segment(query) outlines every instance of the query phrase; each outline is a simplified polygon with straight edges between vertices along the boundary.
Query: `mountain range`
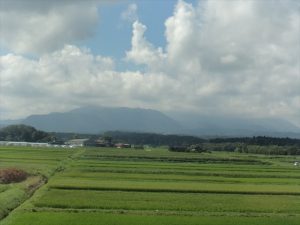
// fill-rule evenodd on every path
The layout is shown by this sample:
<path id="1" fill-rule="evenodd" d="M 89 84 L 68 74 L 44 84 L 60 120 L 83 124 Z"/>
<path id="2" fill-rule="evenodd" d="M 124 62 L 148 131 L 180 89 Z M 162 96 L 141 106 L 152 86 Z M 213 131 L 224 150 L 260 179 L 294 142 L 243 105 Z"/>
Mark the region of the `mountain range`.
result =
<path id="1" fill-rule="evenodd" d="M 163 133 L 180 130 L 181 126 L 174 120 L 160 112 L 149 109 L 137 109 L 121 107 L 120 108 L 98 107 L 89 106 L 76 109 L 63 113 L 52 113 L 45 115 L 32 115 L 23 120 L 22 123 L 33 126 L 39 129 L 47 131 L 84 133 L 100 133 L 106 131 L 116 130 L 123 131 L 150 132 L 154 132 Z"/>
<path id="2" fill-rule="evenodd" d="M 241 136 L 256 136 L 261 135 L 279 137 L 283 137 L 300 138 L 300 129 L 287 121 L 280 119 L 273 118 L 261 119 L 212 116 L 192 114 L 173 113 L 165 114 L 156 110 L 137 108 L 115 107 L 102 107 L 88 106 L 79 108 L 66 112 L 60 113 L 56 112 L 43 115 L 31 115 L 24 119 L 13 121 L 0 121 L 0 125 L 19 124 L 20 123 L 33 126 L 38 129 L 51 132 L 60 132 L 83 133 L 95 134 L 107 131 L 122 131 L 149 132 L 171 134 L 185 134 L 199 136 L 220 136 L 224 137 Z"/>

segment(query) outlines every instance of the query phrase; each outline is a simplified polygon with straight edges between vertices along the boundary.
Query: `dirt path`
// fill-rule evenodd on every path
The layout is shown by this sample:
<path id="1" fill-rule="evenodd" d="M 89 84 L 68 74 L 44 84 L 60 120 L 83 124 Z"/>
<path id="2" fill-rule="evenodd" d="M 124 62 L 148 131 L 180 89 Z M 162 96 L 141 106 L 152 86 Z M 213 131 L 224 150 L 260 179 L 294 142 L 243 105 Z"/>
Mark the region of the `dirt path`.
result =
<path id="1" fill-rule="evenodd" d="M 46 177 L 42 175 L 34 176 L 29 176 L 25 181 L 18 183 L 9 184 L 8 188 L 2 192 L 0 192 L 0 224 L 10 215 L 16 210 L 21 207 L 32 198 L 34 194 L 46 184 L 47 184 L 48 180 L 52 178 L 52 177 L 68 168 L 73 161 L 86 151 L 83 149 L 77 149 L 70 155 L 66 158 L 58 162 L 56 167 L 50 177 Z"/>

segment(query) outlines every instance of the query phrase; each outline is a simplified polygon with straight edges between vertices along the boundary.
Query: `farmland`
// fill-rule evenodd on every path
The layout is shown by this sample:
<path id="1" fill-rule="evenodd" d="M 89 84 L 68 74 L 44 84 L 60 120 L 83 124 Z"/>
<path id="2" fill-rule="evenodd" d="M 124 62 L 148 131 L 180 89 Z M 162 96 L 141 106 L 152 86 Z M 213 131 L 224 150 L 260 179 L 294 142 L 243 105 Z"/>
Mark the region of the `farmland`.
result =
<path id="1" fill-rule="evenodd" d="M 263 225 L 295 225 L 300 223 L 300 168 L 293 165 L 293 161 L 300 161 L 296 156 L 269 156 L 222 152 L 200 153 L 171 152 L 163 148 L 147 148 L 143 150 L 104 148 L 84 148 L 66 149 L 6 147 L 0 147 L 0 168 L 17 167 L 23 169 L 32 175 L 26 181 L 8 185 L 0 184 L 0 210 L 4 219 L 0 220 L 0 225 L 142 225 L 232 225 L 236 224 Z M 9 211 L 16 207 L 13 211 L 6 217 Z M 33 191 L 31 187 L 36 187 Z"/>

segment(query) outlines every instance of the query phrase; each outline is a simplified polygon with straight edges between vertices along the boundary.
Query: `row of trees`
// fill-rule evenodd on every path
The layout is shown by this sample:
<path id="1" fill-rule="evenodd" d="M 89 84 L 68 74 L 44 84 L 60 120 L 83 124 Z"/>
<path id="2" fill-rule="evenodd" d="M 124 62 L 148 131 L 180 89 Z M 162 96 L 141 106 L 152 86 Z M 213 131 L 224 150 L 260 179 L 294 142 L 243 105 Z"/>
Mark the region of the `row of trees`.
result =
<path id="1" fill-rule="evenodd" d="M 197 153 L 206 152 L 208 151 L 207 148 L 205 148 L 203 144 L 192 144 L 194 145 L 186 146 L 169 146 L 169 150 L 175 152 L 199 152 Z"/>
<path id="2" fill-rule="evenodd" d="M 271 145 L 284 146 L 299 145 L 300 147 L 300 139 L 294 139 L 286 137 L 286 138 L 271 137 L 261 136 L 256 136 L 252 137 L 248 137 L 232 138 L 220 138 L 210 139 L 209 142 L 212 143 L 242 143 L 250 145 L 266 146 Z"/>
<path id="3" fill-rule="evenodd" d="M 276 155 L 300 155 L 300 147 L 297 145 L 284 146 L 272 145 L 265 146 L 255 145 L 250 145 L 242 143 L 216 143 L 218 144 L 212 143 L 200 143 L 202 144 L 198 144 L 189 146 L 170 146 L 169 149 L 170 151 L 179 152 L 201 152 L 222 151 L 229 152 L 250 153 L 255 154 Z"/>
<path id="4" fill-rule="evenodd" d="M 243 145 L 243 147 L 241 148 L 237 148 L 236 152 L 247 153 L 257 154 L 274 155 L 300 155 L 300 148 L 298 145 L 286 146 L 271 145 L 267 146 L 251 145 Z"/>
<path id="5" fill-rule="evenodd" d="M 205 140 L 198 137 L 183 135 L 167 135 L 151 133 L 143 133 L 129 132 L 111 131 L 113 132 L 108 132 L 104 133 L 104 136 L 109 136 L 111 137 L 118 142 L 130 143 L 131 144 L 138 145 L 142 145 L 163 146 L 165 145 L 170 146 L 187 146 L 195 144 L 203 143 L 206 141 Z"/>
<path id="6" fill-rule="evenodd" d="M 55 137 L 48 133 L 43 131 L 37 130 L 33 127 L 24 125 L 11 125 L 4 128 L 0 129 L 0 141 L 15 141 L 36 142 L 49 142 L 56 138 Z"/>
<path id="7" fill-rule="evenodd" d="M 202 152 L 207 151 L 222 151 L 260 154 L 277 155 L 300 155 L 300 139 L 264 137 L 265 136 L 248 138 L 226 138 L 204 139 L 192 136 L 176 135 L 168 135 L 149 133 L 121 132 L 116 131 L 114 132 L 107 132 L 103 134 L 103 141 L 112 143 L 112 139 L 116 142 L 128 143 L 139 146 L 145 145 L 160 146 L 170 146 L 170 151 Z M 37 130 L 33 127 L 24 125 L 12 125 L 7 127 L 0 129 L 0 141 L 15 141 L 38 142 L 58 143 L 60 139 L 62 144 L 64 140 L 74 138 L 74 134 L 56 133 L 48 133 L 43 131 Z M 89 138 L 92 140 L 97 140 L 99 136 L 97 135 L 89 135 L 85 134 L 84 136 L 80 135 L 81 138 Z M 76 133 L 76 138 L 80 138 L 78 137 Z"/>

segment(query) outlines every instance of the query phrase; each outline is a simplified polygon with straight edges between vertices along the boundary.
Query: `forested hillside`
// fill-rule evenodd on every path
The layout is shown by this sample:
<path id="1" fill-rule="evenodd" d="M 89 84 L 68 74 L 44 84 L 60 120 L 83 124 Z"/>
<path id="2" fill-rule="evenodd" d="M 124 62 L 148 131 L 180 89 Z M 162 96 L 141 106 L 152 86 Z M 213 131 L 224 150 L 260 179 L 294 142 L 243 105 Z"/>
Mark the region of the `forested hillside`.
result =
<path id="1" fill-rule="evenodd" d="M 20 124 L 21 125 L 11 125 L 0 129 L 0 141 L 17 141 L 36 142 L 48 142 L 52 140 L 53 136 L 50 134 L 46 132 L 38 130 L 33 127 Z"/>

